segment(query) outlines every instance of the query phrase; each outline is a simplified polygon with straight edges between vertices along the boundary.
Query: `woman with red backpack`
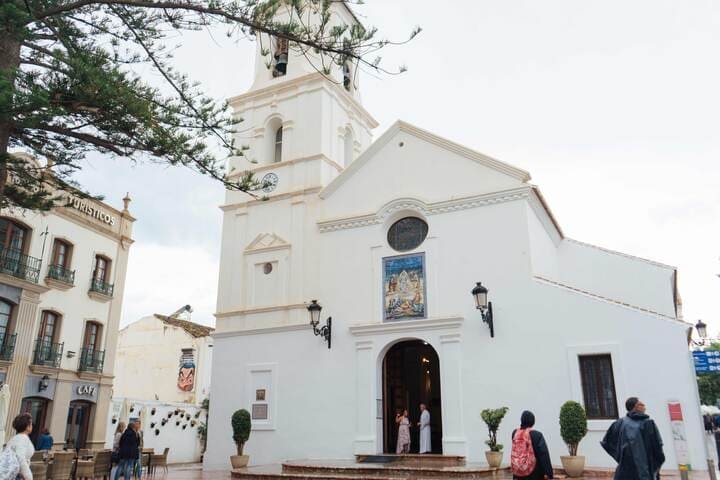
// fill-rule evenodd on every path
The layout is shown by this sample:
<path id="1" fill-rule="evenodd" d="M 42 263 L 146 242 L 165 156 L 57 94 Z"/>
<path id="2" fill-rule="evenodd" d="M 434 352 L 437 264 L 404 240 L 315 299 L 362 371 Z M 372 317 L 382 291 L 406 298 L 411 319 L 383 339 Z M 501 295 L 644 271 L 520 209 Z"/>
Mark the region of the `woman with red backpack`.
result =
<path id="1" fill-rule="evenodd" d="M 535 422 L 535 415 L 529 411 L 524 411 L 521 416 L 521 423 L 520 428 L 512 431 L 511 469 L 514 479 L 521 480 L 541 480 L 553 478 L 553 470 L 548 449 L 542 433 L 533 429 Z"/>

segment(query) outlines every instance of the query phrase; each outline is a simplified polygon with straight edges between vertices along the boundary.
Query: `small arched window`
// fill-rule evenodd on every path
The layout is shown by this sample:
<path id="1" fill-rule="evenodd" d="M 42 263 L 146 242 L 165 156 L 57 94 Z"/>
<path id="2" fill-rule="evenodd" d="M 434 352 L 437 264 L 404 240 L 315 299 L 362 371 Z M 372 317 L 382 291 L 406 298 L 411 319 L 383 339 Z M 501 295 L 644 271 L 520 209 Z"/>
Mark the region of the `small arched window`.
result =
<path id="1" fill-rule="evenodd" d="M 352 71 L 349 61 L 343 64 L 343 85 L 347 92 L 351 92 L 353 84 Z"/>
<path id="2" fill-rule="evenodd" d="M 392 224 L 387 233 L 387 239 L 390 246 L 395 250 L 400 252 L 412 250 L 420 246 L 424 241 L 428 233 L 428 224 L 422 219 L 415 217 L 405 217 Z"/>
<path id="3" fill-rule="evenodd" d="M 0 298 L 0 359 L 5 360 L 10 360 L 12 357 L 12 350 L 14 347 L 14 340 L 10 337 L 11 322 L 14 306 L 12 303 Z"/>
<path id="4" fill-rule="evenodd" d="M 9 219 L 4 218 L 0 218 L 0 248 L 18 252 L 19 253 L 24 253 L 28 238 L 28 229 L 22 225 Z"/>
<path id="5" fill-rule="evenodd" d="M 283 132 L 283 127 L 281 126 L 276 130 L 275 135 L 274 148 L 274 152 L 273 163 L 277 163 L 282 161 Z"/>

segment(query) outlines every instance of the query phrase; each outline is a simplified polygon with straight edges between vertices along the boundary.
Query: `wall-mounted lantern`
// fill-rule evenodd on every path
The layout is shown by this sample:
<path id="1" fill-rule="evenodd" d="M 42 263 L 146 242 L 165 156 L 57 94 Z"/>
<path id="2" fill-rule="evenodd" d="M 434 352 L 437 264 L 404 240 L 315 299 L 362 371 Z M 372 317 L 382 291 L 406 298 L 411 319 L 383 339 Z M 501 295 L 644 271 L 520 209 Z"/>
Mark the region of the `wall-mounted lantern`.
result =
<path id="1" fill-rule="evenodd" d="M 494 338 L 494 331 L 493 318 L 492 303 L 487 300 L 488 289 L 481 284 L 481 282 L 477 282 L 471 293 L 474 297 L 477 309 L 480 310 L 483 321 L 487 324 L 490 330 L 491 338 Z"/>
<path id="2" fill-rule="evenodd" d="M 48 389 L 49 385 L 49 377 L 48 375 L 44 375 L 40 380 L 38 386 L 38 392 L 42 392 Z"/>
<path id="3" fill-rule="evenodd" d="M 706 340 L 707 338 L 707 326 L 702 320 L 698 320 L 697 324 L 695 325 L 698 335 L 701 339 L 702 340 Z"/>
<path id="4" fill-rule="evenodd" d="M 318 304 L 317 300 L 312 300 L 307 309 L 310 315 L 310 323 L 316 336 L 321 336 L 327 341 L 329 350 L 331 348 L 332 318 L 328 317 L 325 325 L 319 328 L 320 319 L 322 307 Z"/>

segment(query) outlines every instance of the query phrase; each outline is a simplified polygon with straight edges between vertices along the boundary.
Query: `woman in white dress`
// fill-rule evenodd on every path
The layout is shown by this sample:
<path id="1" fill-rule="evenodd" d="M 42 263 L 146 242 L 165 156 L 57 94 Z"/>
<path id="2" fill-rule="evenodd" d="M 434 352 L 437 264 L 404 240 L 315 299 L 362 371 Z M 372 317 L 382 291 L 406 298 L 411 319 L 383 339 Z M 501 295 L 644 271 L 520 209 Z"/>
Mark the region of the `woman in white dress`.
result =
<path id="1" fill-rule="evenodd" d="M 19 475 L 25 480 L 33 480 L 33 476 L 29 466 L 31 458 L 35 451 L 33 444 L 29 436 L 33 429 L 31 414 L 25 413 L 17 416 L 13 421 L 13 427 L 17 433 L 7 443 L 5 448 L 11 449 L 16 453 L 20 467 Z"/>
<path id="2" fill-rule="evenodd" d="M 398 413 L 396 416 L 396 422 L 398 425 L 398 438 L 396 450 L 396 454 L 404 454 L 409 453 L 411 440 L 410 439 L 410 423 L 408 417 L 408 410 L 403 410 L 402 414 Z"/>

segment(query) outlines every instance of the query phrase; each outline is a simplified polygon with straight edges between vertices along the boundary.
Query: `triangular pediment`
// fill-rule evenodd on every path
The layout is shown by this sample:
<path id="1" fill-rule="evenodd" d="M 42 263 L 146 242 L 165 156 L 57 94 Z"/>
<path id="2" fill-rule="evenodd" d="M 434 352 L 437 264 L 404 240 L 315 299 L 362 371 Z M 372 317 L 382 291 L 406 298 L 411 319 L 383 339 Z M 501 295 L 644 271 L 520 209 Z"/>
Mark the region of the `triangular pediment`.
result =
<path id="1" fill-rule="evenodd" d="M 261 251 L 265 251 L 283 248 L 289 248 L 290 244 L 284 239 L 273 233 L 263 233 L 259 235 L 246 247 L 245 252 L 250 253 Z"/>
<path id="2" fill-rule="evenodd" d="M 398 121 L 320 192 L 319 196 L 325 201 L 323 215 L 328 218 L 339 217 L 355 214 L 376 212 L 386 204 L 400 198 L 413 198 L 421 200 L 428 204 L 481 195 L 487 195 L 528 186 L 530 176 L 528 172 L 401 121 Z"/>

